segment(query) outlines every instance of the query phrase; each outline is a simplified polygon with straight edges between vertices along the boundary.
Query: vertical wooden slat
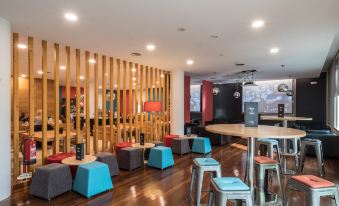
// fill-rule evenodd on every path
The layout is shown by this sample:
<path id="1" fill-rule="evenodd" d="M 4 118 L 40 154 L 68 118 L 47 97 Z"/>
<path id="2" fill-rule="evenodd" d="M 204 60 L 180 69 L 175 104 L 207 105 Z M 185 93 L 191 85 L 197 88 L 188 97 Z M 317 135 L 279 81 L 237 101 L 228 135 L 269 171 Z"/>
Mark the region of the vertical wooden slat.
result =
<path id="1" fill-rule="evenodd" d="M 94 55 L 95 62 L 94 69 L 94 89 L 95 93 L 94 95 L 95 99 L 94 104 L 94 111 L 95 109 L 94 116 L 94 151 L 97 155 L 98 151 L 98 55 L 96 52 Z"/>
<path id="2" fill-rule="evenodd" d="M 106 151 L 107 147 L 106 128 L 106 56 L 103 55 L 102 58 L 102 150 L 105 151 Z"/>
<path id="3" fill-rule="evenodd" d="M 132 84 L 133 80 L 132 68 L 133 66 L 132 62 L 129 62 L 129 103 L 129 111 L 128 115 L 129 119 L 129 142 L 132 142 L 132 129 L 133 113 L 133 107 L 132 109 L 133 101 L 133 88 Z"/>
<path id="4" fill-rule="evenodd" d="M 81 98 L 80 89 L 80 53 L 80 49 L 76 49 L 76 141 L 77 143 L 81 143 L 82 141 L 81 129 L 80 124 L 81 120 L 80 113 L 80 102 Z"/>
<path id="5" fill-rule="evenodd" d="M 171 110 L 170 105 L 170 72 L 167 72 L 167 93 L 166 97 L 167 101 L 167 107 L 166 114 L 167 112 L 166 118 L 167 116 L 166 124 L 167 128 L 166 130 L 168 135 L 171 131 L 170 130 L 170 108 Z"/>
<path id="6" fill-rule="evenodd" d="M 66 46 L 66 60 L 67 58 L 66 65 L 66 118 L 66 152 L 69 153 L 71 149 L 70 146 L 70 134 L 71 130 L 70 119 L 70 47 L 68 46 Z"/>
<path id="7" fill-rule="evenodd" d="M 154 101 L 154 76 L 153 78 L 154 72 L 153 67 L 151 67 L 150 70 L 150 96 L 149 101 Z M 150 137 L 153 142 L 154 140 L 154 116 L 152 112 L 150 112 L 150 116 L 151 128 L 151 137 Z"/>
<path id="8" fill-rule="evenodd" d="M 28 60 L 29 78 L 29 134 L 32 135 L 34 134 L 34 80 L 35 82 L 34 73 L 34 41 L 33 37 L 28 37 Z"/>
<path id="9" fill-rule="evenodd" d="M 126 61 L 123 61 L 123 138 L 125 143 L 126 141 L 127 132 L 126 129 L 126 105 L 127 107 L 126 102 L 126 76 L 127 70 Z"/>
<path id="10" fill-rule="evenodd" d="M 19 41 L 19 36 L 16 32 L 13 35 L 13 175 L 15 180 L 18 175 L 19 175 L 20 168 L 19 155 L 19 96 L 16 94 L 19 94 L 19 51 L 17 46 Z"/>
<path id="11" fill-rule="evenodd" d="M 146 78 L 145 95 L 145 102 L 149 101 L 149 71 L 148 66 L 145 67 L 146 71 L 145 72 Z M 148 142 L 150 138 L 149 133 L 149 117 L 148 113 L 145 113 L 145 126 L 146 130 L 145 128 L 146 138 Z"/>
<path id="12" fill-rule="evenodd" d="M 90 71 L 89 60 L 90 54 L 87 50 L 85 53 L 85 67 L 86 71 L 85 80 L 85 84 L 86 90 L 85 88 L 86 93 L 85 96 L 85 104 L 86 112 L 85 110 L 86 122 L 86 129 L 85 133 L 86 139 L 86 154 L 89 155 L 90 155 L 91 151 L 90 142 Z"/>
<path id="13" fill-rule="evenodd" d="M 54 47 L 54 90 L 54 95 L 55 111 L 54 120 L 55 118 L 54 133 L 54 154 L 60 153 L 59 152 L 59 128 L 59 115 L 60 117 L 59 110 L 59 63 L 60 59 L 59 54 L 59 44 L 56 44 L 55 42 Z"/>
<path id="14" fill-rule="evenodd" d="M 114 137 L 115 136 L 114 133 L 114 98 L 113 100 L 114 92 L 114 66 L 114 61 L 112 57 L 110 57 L 110 149 L 113 154 L 114 149 L 113 149 L 115 144 Z"/>
<path id="15" fill-rule="evenodd" d="M 159 101 L 158 97 L 159 97 L 158 89 L 159 89 L 158 71 L 158 70 L 159 69 L 155 68 L 155 74 L 154 83 L 155 89 L 154 87 L 155 95 L 154 93 L 155 98 L 154 101 Z M 154 119 L 155 125 L 155 129 L 154 127 L 155 133 L 155 137 L 158 142 L 159 134 L 159 129 L 158 127 L 159 125 L 158 118 L 159 120 L 158 116 L 159 116 L 158 112 L 155 112 L 154 115 L 155 121 Z"/>
<path id="16" fill-rule="evenodd" d="M 139 93 L 140 97 L 139 97 L 140 113 L 140 124 L 139 122 L 140 128 L 140 132 L 144 133 L 144 130 L 143 125 L 144 127 L 143 120 L 144 122 L 143 113 L 143 65 L 140 65 L 139 80 L 140 78 L 140 89 Z"/>
<path id="17" fill-rule="evenodd" d="M 162 132 L 161 141 L 162 141 L 165 134 L 165 128 L 166 124 L 165 123 L 165 96 L 166 98 L 165 89 L 165 71 L 162 71 L 161 77 L 162 85 L 161 83 L 162 87 L 162 102 L 163 106 L 162 115 Z"/>
<path id="18" fill-rule="evenodd" d="M 163 71 L 159 69 L 159 79 L 158 77 L 159 81 L 159 100 L 162 104 L 163 106 L 163 98 L 162 89 L 163 83 L 162 79 L 163 81 L 162 74 L 163 76 Z M 162 140 L 163 136 L 163 112 L 162 110 L 159 114 L 159 139 Z"/>
<path id="19" fill-rule="evenodd" d="M 117 87 L 116 91 L 117 105 L 117 141 L 115 142 L 119 143 L 121 140 L 121 126 L 120 121 L 121 115 L 121 111 L 120 106 L 121 108 L 120 101 L 120 83 L 120 59 L 117 59 Z"/>
<path id="20" fill-rule="evenodd" d="M 47 146 L 47 100 L 47 41 L 43 40 L 42 43 L 42 69 L 43 73 L 42 75 L 43 79 L 42 92 L 42 163 L 44 164 L 46 163 L 46 159 L 48 155 Z"/>
<path id="21" fill-rule="evenodd" d="M 139 139 L 139 132 L 140 124 L 139 120 L 140 116 L 138 112 L 138 106 L 139 102 L 138 98 L 139 92 L 139 84 L 140 86 L 139 77 L 139 69 L 138 64 L 135 64 L 135 74 L 136 80 L 135 84 L 134 101 L 134 120 L 135 136 L 135 140 L 136 142 L 140 142 Z"/>

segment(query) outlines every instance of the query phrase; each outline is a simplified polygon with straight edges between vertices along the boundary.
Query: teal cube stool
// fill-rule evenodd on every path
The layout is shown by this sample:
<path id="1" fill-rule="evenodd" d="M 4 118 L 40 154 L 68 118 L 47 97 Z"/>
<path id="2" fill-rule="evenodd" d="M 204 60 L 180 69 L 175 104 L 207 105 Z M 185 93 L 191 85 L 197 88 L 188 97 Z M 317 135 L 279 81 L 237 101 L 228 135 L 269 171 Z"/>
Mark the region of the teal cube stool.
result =
<path id="1" fill-rule="evenodd" d="M 73 185 L 73 190 L 88 198 L 113 188 L 113 186 L 108 166 L 106 164 L 99 162 L 95 161 L 95 162 L 87 164 L 79 165 L 77 171 L 75 179 Z"/>
<path id="2" fill-rule="evenodd" d="M 191 151 L 195 153 L 206 154 L 211 152 L 211 146 L 209 138 L 201 137 L 196 137 L 195 139 L 194 137 L 192 149 Z"/>
<path id="3" fill-rule="evenodd" d="M 171 148 L 162 146 L 156 146 L 158 147 L 151 148 L 148 161 L 148 166 L 158 168 L 163 170 L 163 169 L 174 165 L 174 161 Z"/>

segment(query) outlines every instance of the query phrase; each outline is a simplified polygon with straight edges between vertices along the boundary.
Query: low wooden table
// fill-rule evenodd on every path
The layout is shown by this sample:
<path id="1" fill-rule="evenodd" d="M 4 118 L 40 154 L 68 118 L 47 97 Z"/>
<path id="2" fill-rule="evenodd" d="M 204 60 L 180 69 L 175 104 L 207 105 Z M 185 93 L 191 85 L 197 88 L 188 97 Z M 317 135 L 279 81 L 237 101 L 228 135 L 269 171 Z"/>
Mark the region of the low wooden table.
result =
<path id="1" fill-rule="evenodd" d="M 144 145 L 140 145 L 140 143 L 136 143 L 132 144 L 132 147 L 138 148 L 142 148 L 143 152 L 143 161 L 145 165 L 147 162 L 145 159 L 145 150 L 148 149 L 155 147 L 155 144 L 153 143 L 144 143 Z"/>
<path id="2" fill-rule="evenodd" d="M 96 161 L 97 157 L 92 155 L 85 155 L 84 159 L 80 160 L 76 160 L 76 156 L 69 157 L 62 160 L 62 163 L 67 165 L 74 166 L 78 166 L 82 164 L 86 164 Z"/>

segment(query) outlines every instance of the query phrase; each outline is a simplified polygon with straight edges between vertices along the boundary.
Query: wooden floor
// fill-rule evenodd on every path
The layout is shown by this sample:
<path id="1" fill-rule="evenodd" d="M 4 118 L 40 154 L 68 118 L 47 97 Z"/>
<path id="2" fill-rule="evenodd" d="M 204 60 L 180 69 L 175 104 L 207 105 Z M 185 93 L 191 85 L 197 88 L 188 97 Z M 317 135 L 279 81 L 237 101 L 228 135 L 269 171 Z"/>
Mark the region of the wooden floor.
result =
<path id="1" fill-rule="evenodd" d="M 182 157 L 175 155 L 175 166 L 163 171 L 151 168 L 141 168 L 129 173 L 125 171 L 121 171 L 120 175 L 113 178 L 113 183 L 114 187 L 112 191 L 101 194 L 89 200 L 74 192 L 68 192 L 54 199 L 49 203 L 48 201 L 36 198 L 28 194 L 28 187 L 23 186 L 14 189 L 12 196 L 4 201 L 0 202 L 0 206 L 15 205 L 19 206 L 28 205 L 32 205 L 36 206 L 43 205 L 56 205 L 61 206 L 79 205 L 98 206 L 119 205 L 160 206 L 166 205 L 181 206 L 189 205 L 188 194 L 191 172 L 192 159 L 199 156 L 195 154 L 189 154 Z M 245 171 L 246 153 L 245 147 L 241 144 L 235 143 L 231 145 L 220 147 L 213 147 L 213 151 L 212 156 L 222 164 L 222 170 L 223 176 L 237 176 L 243 179 Z M 339 160 L 326 159 L 325 165 L 326 169 L 326 178 L 337 183 L 339 182 Z M 300 206 L 304 205 L 304 194 L 294 191 L 290 193 L 290 205 Z M 315 159 L 310 159 L 306 161 L 305 173 L 312 174 L 317 174 L 317 168 Z M 330 198 L 322 198 L 321 203 L 322 206 L 333 204 Z M 206 175 L 204 187 L 209 188 L 209 176 Z M 206 192 L 203 196 L 203 202 L 208 201 Z M 273 190 L 277 189 L 275 181 L 274 183 Z M 286 182 L 287 177 L 284 177 L 284 182 Z M 228 205 L 232 205 L 229 201 Z"/>

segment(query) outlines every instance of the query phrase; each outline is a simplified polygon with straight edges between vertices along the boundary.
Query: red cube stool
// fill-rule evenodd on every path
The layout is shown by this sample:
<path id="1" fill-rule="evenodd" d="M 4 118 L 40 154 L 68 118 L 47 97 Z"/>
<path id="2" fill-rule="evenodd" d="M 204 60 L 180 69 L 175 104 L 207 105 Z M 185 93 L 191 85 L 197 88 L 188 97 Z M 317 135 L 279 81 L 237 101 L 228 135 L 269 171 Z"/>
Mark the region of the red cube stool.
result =
<path id="1" fill-rule="evenodd" d="M 75 156 L 75 153 L 59 153 L 57 154 L 48 156 L 47 158 L 47 162 L 48 164 L 55 163 L 62 163 L 62 160 L 69 157 Z M 70 166 L 71 173 L 73 178 L 74 178 L 76 174 L 77 168 L 76 166 Z"/>
<path id="2" fill-rule="evenodd" d="M 120 149 L 132 146 L 132 143 L 128 142 L 123 142 L 125 143 L 119 143 L 115 145 L 115 153 L 117 158 L 118 158 Z"/>
<path id="3" fill-rule="evenodd" d="M 179 135 L 171 134 L 167 134 L 169 135 L 165 135 L 164 138 L 164 146 L 169 147 L 171 147 L 172 143 L 172 139 L 175 138 L 179 138 Z"/>

